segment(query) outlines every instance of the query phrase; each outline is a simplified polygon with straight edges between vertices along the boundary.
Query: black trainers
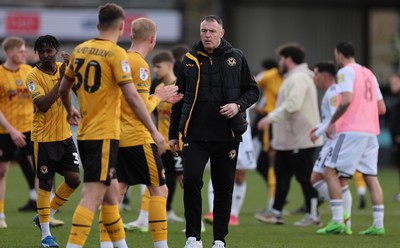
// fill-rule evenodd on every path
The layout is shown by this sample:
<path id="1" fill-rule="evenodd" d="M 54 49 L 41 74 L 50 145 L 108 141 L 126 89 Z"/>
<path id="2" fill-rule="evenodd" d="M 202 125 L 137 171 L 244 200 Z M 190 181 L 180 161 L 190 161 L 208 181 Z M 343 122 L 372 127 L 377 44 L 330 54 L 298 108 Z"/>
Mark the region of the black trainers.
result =
<path id="1" fill-rule="evenodd" d="M 30 200 L 29 200 L 26 205 L 23 206 L 17 209 L 20 211 L 23 212 L 28 212 L 32 211 L 36 212 L 37 210 L 36 201 Z"/>
<path id="2" fill-rule="evenodd" d="M 361 210 L 366 208 L 366 200 L 365 195 L 359 195 L 359 204 L 358 209 L 359 209 Z"/>

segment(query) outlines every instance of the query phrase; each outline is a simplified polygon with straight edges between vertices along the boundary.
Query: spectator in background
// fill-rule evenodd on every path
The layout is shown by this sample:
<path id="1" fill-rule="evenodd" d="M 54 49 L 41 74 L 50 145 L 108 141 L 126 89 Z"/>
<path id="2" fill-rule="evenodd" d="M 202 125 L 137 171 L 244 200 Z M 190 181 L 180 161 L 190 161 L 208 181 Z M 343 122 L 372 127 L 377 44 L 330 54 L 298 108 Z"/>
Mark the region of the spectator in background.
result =
<path id="1" fill-rule="evenodd" d="M 399 177 L 399 192 L 394 196 L 394 200 L 400 202 L 400 73 L 396 72 L 391 75 L 390 80 L 390 89 L 395 98 L 394 101 L 388 111 L 390 123 L 389 126 L 392 137 L 393 145 L 393 149 L 395 160 L 396 165 L 398 169 Z"/>
<path id="2" fill-rule="evenodd" d="M 304 48 L 297 44 L 293 43 L 284 45 L 277 50 L 280 57 L 279 68 L 285 79 L 279 92 L 276 109 L 258 122 L 258 128 L 261 130 L 265 129 L 270 123 L 273 123 L 273 136 L 272 145 L 277 152 L 274 165 L 277 183 L 276 184 L 276 192 L 273 207 L 270 211 L 259 216 L 258 220 L 267 223 L 280 224 L 284 223 L 282 212 L 286 197 L 289 191 L 292 176 L 295 175 L 301 186 L 305 200 L 307 213 L 302 220 L 294 223 L 297 226 L 304 226 L 319 222 L 319 217 L 317 212 L 318 198 L 317 192 L 312 186 L 310 182 L 310 178 L 313 166 L 313 160 L 315 151 L 317 147 L 322 145 L 322 137 L 313 142 L 309 139 L 308 134 L 311 129 L 317 125 L 320 121 L 317 96 L 317 91 L 313 81 L 313 72 L 309 70 L 308 65 L 304 62 L 305 52 Z"/>
<path id="3" fill-rule="evenodd" d="M 190 47 L 188 45 L 184 44 L 179 44 L 175 46 L 174 46 L 171 51 L 175 60 L 173 68 L 173 71 L 176 77 L 178 75 L 180 68 L 181 65 L 186 53 L 190 50 Z"/>
<path id="4" fill-rule="evenodd" d="M 257 170 L 267 183 L 268 189 L 268 202 L 266 207 L 263 212 L 269 211 L 272 206 L 274 199 L 276 187 L 276 181 L 274 169 L 274 163 L 276 151 L 270 146 L 270 142 L 272 139 L 272 130 L 271 126 L 267 126 L 264 130 L 258 130 L 256 126 L 259 120 L 267 115 L 275 109 L 276 102 L 279 90 L 283 80 L 281 75 L 277 67 L 277 63 L 274 59 L 266 58 L 262 63 L 263 71 L 256 76 L 257 83 L 260 89 L 263 89 L 262 96 L 256 109 L 257 115 L 252 128 L 252 132 L 257 134 L 261 141 L 261 150 L 258 155 L 257 164 Z"/>

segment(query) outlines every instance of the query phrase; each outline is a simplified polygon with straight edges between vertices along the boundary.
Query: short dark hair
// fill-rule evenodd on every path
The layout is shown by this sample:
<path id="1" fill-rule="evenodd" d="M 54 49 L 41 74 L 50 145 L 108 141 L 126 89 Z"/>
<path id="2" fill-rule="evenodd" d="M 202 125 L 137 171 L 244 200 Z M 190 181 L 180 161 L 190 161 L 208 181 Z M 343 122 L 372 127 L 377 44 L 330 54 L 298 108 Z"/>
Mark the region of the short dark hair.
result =
<path id="1" fill-rule="evenodd" d="M 164 50 L 159 52 L 153 57 L 152 62 L 154 64 L 155 64 L 163 62 L 169 62 L 173 63 L 174 61 L 174 60 L 173 56 L 171 52 L 167 50 Z"/>
<path id="2" fill-rule="evenodd" d="M 333 77 L 335 77 L 337 72 L 337 68 L 334 62 L 332 61 L 323 61 L 318 63 L 313 67 L 316 68 L 317 68 L 319 72 L 325 72 L 329 74 Z"/>
<path id="3" fill-rule="evenodd" d="M 345 41 L 340 43 L 336 46 L 336 51 L 339 53 L 344 54 L 342 55 L 346 58 L 353 58 L 355 55 L 355 49 L 351 41 Z"/>
<path id="4" fill-rule="evenodd" d="M 36 41 L 35 40 L 34 49 L 35 53 L 40 49 L 41 49 L 44 43 L 45 43 L 51 46 L 57 50 L 59 50 L 60 47 L 58 41 L 54 36 L 50 35 L 46 35 L 38 37 Z"/>
<path id="5" fill-rule="evenodd" d="M 215 21 L 216 22 L 222 27 L 223 27 L 223 22 L 221 18 L 219 16 L 215 15 L 208 15 L 204 17 L 202 21 L 213 22 Z"/>
<path id="6" fill-rule="evenodd" d="M 180 60 L 189 50 L 190 49 L 188 45 L 184 44 L 179 44 L 175 46 L 171 49 L 173 56 L 176 60 Z"/>
<path id="7" fill-rule="evenodd" d="M 268 70 L 274 68 L 276 68 L 278 65 L 276 60 L 275 59 L 267 58 L 263 60 L 262 60 L 261 64 L 264 69 Z"/>
<path id="8" fill-rule="evenodd" d="M 292 59 L 294 63 L 299 64 L 303 63 L 305 58 L 305 50 L 303 47 L 296 43 L 290 43 L 280 46 L 277 50 L 277 54 L 286 58 L 289 57 Z"/>
<path id="9" fill-rule="evenodd" d="M 98 18 L 98 22 L 101 29 L 107 29 L 112 27 L 116 27 L 117 21 L 120 20 L 125 20 L 125 16 L 124 11 L 122 7 L 114 3 L 108 3 L 99 7 Z"/>

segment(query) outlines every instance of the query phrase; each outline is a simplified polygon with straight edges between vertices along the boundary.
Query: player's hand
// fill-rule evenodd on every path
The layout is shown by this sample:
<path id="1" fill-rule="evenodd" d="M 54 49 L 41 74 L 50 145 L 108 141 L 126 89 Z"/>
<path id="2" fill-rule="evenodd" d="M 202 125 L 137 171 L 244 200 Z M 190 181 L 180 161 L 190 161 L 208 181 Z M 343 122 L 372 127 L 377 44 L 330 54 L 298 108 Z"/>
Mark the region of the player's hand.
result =
<path id="1" fill-rule="evenodd" d="M 314 128 L 310 130 L 309 135 L 310 139 L 314 144 L 315 142 L 318 138 L 315 134 L 315 133 L 317 129 L 317 127 L 314 127 Z"/>
<path id="2" fill-rule="evenodd" d="M 62 51 L 60 55 L 60 56 L 63 60 L 63 63 L 67 65 L 69 64 L 70 56 L 70 54 L 69 54 L 64 51 Z"/>
<path id="3" fill-rule="evenodd" d="M 26 136 L 22 133 L 17 130 L 14 130 L 10 132 L 10 135 L 12 140 L 17 147 L 21 148 L 27 145 L 25 140 Z"/>
<path id="4" fill-rule="evenodd" d="M 169 140 L 169 143 L 171 151 L 175 156 L 178 156 L 178 151 L 180 150 L 179 145 L 179 141 L 176 139 L 171 139 L 173 140 Z"/>
<path id="5" fill-rule="evenodd" d="M 67 115 L 67 121 L 68 121 L 70 125 L 77 125 L 79 124 L 79 120 L 81 117 L 78 111 L 73 107 L 72 107 L 70 112 Z"/>
<path id="6" fill-rule="evenodd" d="M 329 123 L 329 125 L 327 127 L 326 132 L 325 130 L 327 138 L 332 139 L 333 137 L 332 138 L 333 128 L 333 124 Z"/>
<path id="7" fill-rule="evenodd" d="M 154 95 L 155 95 L 162 101 L 168 101 L 169 99 L 173 99 L 173 97 L 177 95 L 178 87 L 179 86 L 173 85 L 168 85 L 160 84 L 160 85 L 156 87 Z"/>
<path id="8" fill-rule="evenodd" d="M 239 112 L 239 108 L 237 104 L 235 103 L 231 103 L 221 106 L 220 107 L 220 111 L 221 115 L 228 119 L 232 118 Z"/>
<path id="9" fill-rule="evenodd" d="M 175 95 L 174 95 L 166 99 L 165 98 L 165 102 L 168 102 L 174 104 L 182 100 L 184 95 L 180 93 Z"/>
<path id="10" fill-rule="evenodd" d="M 160 134 L 158 130 L 155 130 L 155 131 L 151 133 L 151 135 L 153 139 L 157 146 L 158 150 L 158 154 L 160 155 L 164 153 L 165 153 L 166 149 L 165 141 L 164 137 Z"/>
<path id="11" fill-rule="evenodd" d="M 267 116 L 263 117 L 257 124 L 257 126 L 258 130 L 262 131 L 270 124 L 267 118 Z"/>

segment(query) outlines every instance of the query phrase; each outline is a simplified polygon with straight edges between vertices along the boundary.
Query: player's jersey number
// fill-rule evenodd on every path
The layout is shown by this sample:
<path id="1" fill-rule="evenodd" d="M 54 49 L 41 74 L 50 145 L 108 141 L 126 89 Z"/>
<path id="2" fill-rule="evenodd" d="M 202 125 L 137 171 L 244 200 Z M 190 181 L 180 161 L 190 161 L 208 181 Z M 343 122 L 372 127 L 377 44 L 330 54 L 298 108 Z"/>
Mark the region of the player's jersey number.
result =
<path id="1" fill-rule="evenodd" d="M 75 59 L 74 62 L 77 66 L 75 70 L 75 76 L 77 79 L 76 87 L 77 91 L 82 85 L 82 81 L 83 82 L 84 90 L 89 93 L 93 93 L 97 91 L 99 89 L 101 82 L 101 67 L 99 63 L 95 60 L 92 60 L 87 63 L 85 68 L 81 68 L 84 64 L 85 60 L 83 59 Z M 92 78 L 93 82 L 89 82 L 89 78 L 91 78 Z M 82 72 L 83 70 L 84 74 L 82 75 L 81 71 Z M 91 77 L 90 77 L 91 75 L 95 75 Z"/>

